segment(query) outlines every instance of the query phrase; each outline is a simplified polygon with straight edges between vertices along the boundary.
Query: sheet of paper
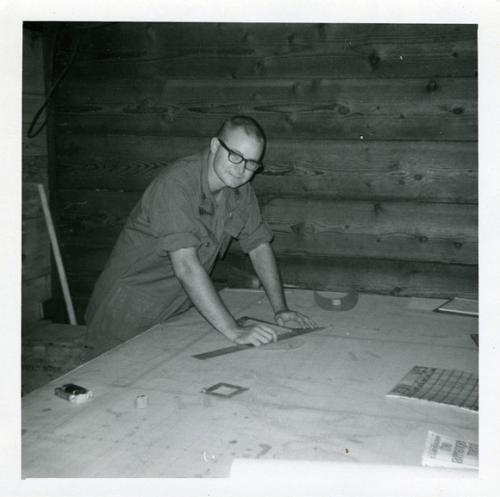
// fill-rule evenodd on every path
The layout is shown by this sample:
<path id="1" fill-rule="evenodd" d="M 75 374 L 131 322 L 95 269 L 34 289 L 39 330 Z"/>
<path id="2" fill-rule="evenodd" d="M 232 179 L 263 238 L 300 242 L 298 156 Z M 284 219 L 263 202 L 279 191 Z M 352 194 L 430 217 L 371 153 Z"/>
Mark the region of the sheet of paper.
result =
<path id="1" fill-rule="evenodd" d="M 398 383 L 386 396 L 416 399 L 455 406 L 474 411 L 478 411 L 478 379 L 477 375 L 462 371 L 418 366 L 414 366 Z"/>
<path id="2" fill-rule="evenodd" d="M 477 300 L 458 298 L 457 297 L 448 301 L 442 305 L 437 308 L 436 311 L 467 315 L 472 316 L 479 316 L 478 302 Z"/>
<path id="3" fill-rule="evenodd" d="M 456 439 L 429 431 L 427 435 L 422 461 L 422 466 L 470 469 L 478 469 L 479 460 L 478 459 L 478 443 L 464 440 Z"/>

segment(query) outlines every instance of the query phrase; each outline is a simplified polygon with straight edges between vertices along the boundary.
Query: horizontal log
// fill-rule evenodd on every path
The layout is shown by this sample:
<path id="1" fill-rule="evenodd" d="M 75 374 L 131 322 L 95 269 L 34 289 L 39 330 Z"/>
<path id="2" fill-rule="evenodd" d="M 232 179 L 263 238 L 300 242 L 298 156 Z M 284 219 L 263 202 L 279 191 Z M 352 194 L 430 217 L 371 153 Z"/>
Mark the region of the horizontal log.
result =
<path id="1" fill-rule="evenodd" d="M 50 243 L 47 230 L 45 225 L 45 221 L 43 217 L 38 218 L 22 220 L 22 276 L 23 280 L 30 280 L 50 273 L 51 268 L 50 257 Z"/>
<path id="2" fill-rule="evenodd" d="M 269 137 L 291 138 L 306 137 L 314 139 L 415 140 L 452 140 L 477 141 L 477 79 L 428 80 L 422 79 L 333 80 L 275 81 L 262 80 L 214 83 L 210 81 L 154 80 L 99 80 L 65 84 L 58 93 L 56 121 L 56 129 L 62 133 L 111 133 L 183 136 L 210 136 L 215 133 L 223 119 L 234 114 L 250 114 L 261 122 Z"/>
<path id="3" fill-rule="evenodd" d="M 477 266 L 468 265 L 443 264 L 427 262 L 398 261 L 371 259 L 314 257 L 304 258 L 278 256 L 279 267 L 285 284 L 294 285 L 302 288 L 337 291 L 354 285 L 361 292 L 406 296 L 416 296 L 442 298 L 450 298 L 454 296 L 477 298 L 478 290 L 478 275 Z M 235 254 L 228 254 L 225 259 L 218 262 L 212 278 L 221 287 L 226 282 L 228 286 L 251 287 L 255 285 L 255 275 L 247 256 Z M 88 300 L 98 273 L 90 273 L 89 260 L 95 260 L 96 254 L 92 251 L 84 251 L 79 254 L 74 254 L 72 268 L 79 268 L 68 275 L 70 287 L 76 299 Z"/>
<path id="4" fill-rule="evenodd" d="M 478 251 L 477 234 L 477 206 L 464 205 L 420 203 L 350 201 L 325 201 L 286 199 L 274 199 L 263 207 L 263 215 L 275 234 L 274 249 L 278 254 L 309 257 L 313 256 L 362 257 L 444 262 L 466 264 L 477 264 Z"/>
<path id="5" fill-rule="evenodd" d="M 338 291 L 353 286 L 362 292 L 394 295 L 399 296 L 415 296 L 445 298 L 457 296 L 469 298 L 478 298 L 478 271 L 476 265 L 461 265 L 424 262 L 345 258 L 302 258 L 277 256 L 284 283 L 302 288 Z M 241 287 L 245 281 L 242 276 L 246 269 L 248 286 L 254 285 L 254 275 L 247 257 L 231 254 L 225 262 L 225 267 L 221 264 L 216 278 L 223 279 L 225 274 L 231 283 L 231 275 L 237 270 L 238 279 L 234 282 Z"/>
<path id="6" fill-rule="evenodd" d="M 254 185 L 258 195 L 297 196 L 324 195 L 331 199 L 364 199 L 378 200 L 389 199 L 477 203 L 477 143 L 446 142 L 346 142 L 313 140 L 270 140 L 266 151 L 264 172 L 255 176 Z M 104 135 L 60 135 L 57 142 L 58 186 L 63 189 L 95 189 L 143 191 L 160 169 L 177 158 L 189 155 L 207 146 L 210 141 L 206 138 Z"/>
<path id="7" fill-rule="evenodd" d="M 222 111 L 211 114 L 179 114 L 174 118 L 169 118 L 163 113 L 149 113 L 138 115 L 114 114 L 104 114 L 58 113 L 56 127 L 58 133 L 116 133 L 128 135 L 189 136 L 209 136 L 214 134 L 223 120 L 242 111 L 257 118 L 265 128 L 270 139 L 285 138 L 348 140 L 380 140 L 477 141 L 477 117 L 473 115 L 459 116 L 454 115 L 432 116 L 416 116 L 406 120 L 404 116 L 382 117 L 368 117 L 356 115 L 349 119 L 333 115 L 329 112 L 324 113 L 316 111 L 301 115 L 289 115 L 279 110 L 274 114 L 269 114 L 250 107 L 228 107 Z M 33 155 L 41 152 L 37 150 Z"/>
<path id="8" fill-rule="evenodd" d="M 278 253 L 290 255 L 308 255 L 349 256 L 414 260 L 424 260 L 472 264 L 477 263 L 477 205 L 402 202 L 336 201 L 326 200 L 272 198 L 261 206 L 263 215 L 275 233 L 274 247 Z M 140 197 L 140 193 L 98 192 L 75 190 L 60 190 L 58 194 L 61 239 L 68 245 L 108 246 L 114 243 L 130 211 Z"/>
<path id="9" fill-rule="evenodd" d="M 313 77 L 371 77 L 375 76 L 394 77 L 445 75 L 473 75 L 477 67 L 477 26 L 471 25 L 323 24 L 257 23 L 119 23 L 112 26 L 93 30 L 82 37 L 78 57 L 71 71 L 73 77 L 84 77 L 95 74 L 105 77 L 115 74 L 140 74 L 145 76 L 186 77 L 221 77 L 228 78 L 275 77 L 291 77 L 301 74 L 308 74 Z M 64 40 L 58 50 L 68 57 L 72 44 Z"/>

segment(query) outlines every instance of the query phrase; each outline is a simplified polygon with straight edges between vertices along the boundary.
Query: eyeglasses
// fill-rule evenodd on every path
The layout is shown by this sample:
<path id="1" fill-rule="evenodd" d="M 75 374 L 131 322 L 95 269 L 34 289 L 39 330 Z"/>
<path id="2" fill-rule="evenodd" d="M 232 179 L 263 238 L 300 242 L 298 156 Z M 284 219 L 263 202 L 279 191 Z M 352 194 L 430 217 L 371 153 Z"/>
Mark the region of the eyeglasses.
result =
<path id="1" fill-rule="evenodd" d="M 250 171 L 254 172 L 263 167 L 262 162 L 257 161 L 249 159 L 246 159 L 238 153 L 232 150 L 219 138 L 217 138 L 221 145 L 225 148 L 228 153 L 228 158 L 231 163 L 236 165 L 244 162 L 244 167 Z"/>

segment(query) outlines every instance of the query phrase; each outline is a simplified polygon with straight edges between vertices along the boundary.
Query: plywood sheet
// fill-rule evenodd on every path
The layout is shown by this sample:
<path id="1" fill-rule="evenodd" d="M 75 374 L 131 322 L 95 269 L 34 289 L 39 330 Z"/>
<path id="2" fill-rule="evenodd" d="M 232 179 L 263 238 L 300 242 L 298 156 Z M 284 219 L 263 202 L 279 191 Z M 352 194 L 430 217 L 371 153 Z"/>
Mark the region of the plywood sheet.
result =
<path id="1" fill-rule="evenodd" d="M 404 298 L 361 295 L 357 307 L 350 312 L 332 313 L 315 307 L 312 291 L 286 291 L 291 306 L 312 316 L 325 330 L 289 340 L 290 345 L 297 339 L 301 346 L 275 350 L 263 347 L 202 361 L 194 359 L 192 355 L 228 345 L 226 339 L 209 327 L 195 309 L 152 329 L 23 398 L 23 477 L 228 477 L 232 461 L 237 458 L 332 461 L 419 465 L 428 431 L 473 441 L 477 439 L 478 414 L 437 405 L 409 405 L 385 395 L 406 372 L 411 364 L 464 370 L 477 374 L 477 349 L 468 335 L 477 328 L 477 319 L 411 309 Z M 222 297 L 236 316 L 247 315 L 269 320 L 273 315 L 261 291 L 222 291 Z M 53 388 L 64 382 L 72 382 L 94 390 L 94 399 L 77 407 L 54 396 Z M 203 389 L 220 382 L 242 386 L 249 390 L 228 399 L 203 394 Z M 133 404 L 138 395 L 148 395 L 147 409 L 137 409 Z"/>

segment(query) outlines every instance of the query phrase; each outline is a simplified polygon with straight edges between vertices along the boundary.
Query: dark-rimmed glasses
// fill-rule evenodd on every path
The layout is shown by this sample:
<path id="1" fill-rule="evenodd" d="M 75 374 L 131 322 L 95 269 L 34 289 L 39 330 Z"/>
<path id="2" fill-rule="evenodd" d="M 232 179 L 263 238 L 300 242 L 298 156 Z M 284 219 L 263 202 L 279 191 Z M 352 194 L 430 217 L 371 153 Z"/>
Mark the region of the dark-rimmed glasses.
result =
<path id="1" fill-rule="evenodd" d="M 250 159 L 246 159 L 238 153 L 232 150 L 219 138 L 217 138 L 221 145 L 225 148 L 228 153 L 228 159 L 231 163 L 236 165 L 240 164 L 244 161 L 244 167 L 250 171 L 254 172 L 263 167 L 262 162 L 257 161 Z"/>

